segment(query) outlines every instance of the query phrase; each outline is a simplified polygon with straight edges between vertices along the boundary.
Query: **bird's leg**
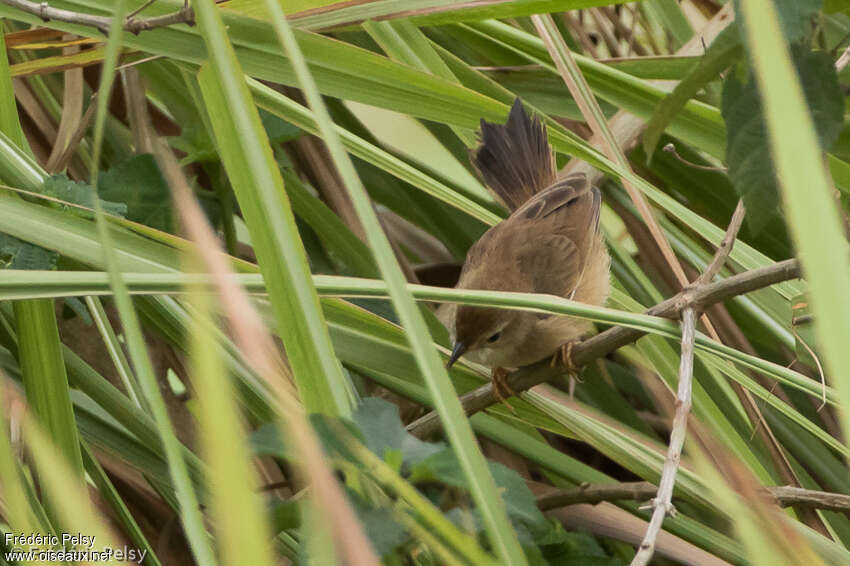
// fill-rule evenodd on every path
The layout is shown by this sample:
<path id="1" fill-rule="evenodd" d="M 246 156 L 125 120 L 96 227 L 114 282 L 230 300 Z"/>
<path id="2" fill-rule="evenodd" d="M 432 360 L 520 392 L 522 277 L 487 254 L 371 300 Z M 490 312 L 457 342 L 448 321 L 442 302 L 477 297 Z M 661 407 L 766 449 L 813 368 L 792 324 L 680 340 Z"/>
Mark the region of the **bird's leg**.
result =
<path id="1" fill-rule="evenodd" d="M 572 359 L 572 348 L 580 341 L 570 341 L 561 345 L 555 353 L 550 363 L 550 367 L 555 367 L 556 364 L 560 363 L 572 377 L 577 378 L 581 368 L 574 363 Z"/>
<path id="2" fill-rule="evenodd" d="M 507 369 L 500 367 L 494 367 L 492 370 L 491 377 L 493 384 L 493 391 L 497 398 L 509 408 L 515 414 L 517 413 L 506 399 L 516 395 L 516 392 L 508 385 L 506 380 L 510 373 Z"/>
<path id="3" fill-rule="evenodd" d="M 572 348 L 579 341 L 569 341 L 560 346 L 553 356 L 550 366 L 554 367 L 558 362 L 565 368 L 569 376 L 569 398 L 573 399 L 575 388 L 575 382 L 580 380 L 578 376 L 581 368 L 576 365 L 572 359 Z"/>

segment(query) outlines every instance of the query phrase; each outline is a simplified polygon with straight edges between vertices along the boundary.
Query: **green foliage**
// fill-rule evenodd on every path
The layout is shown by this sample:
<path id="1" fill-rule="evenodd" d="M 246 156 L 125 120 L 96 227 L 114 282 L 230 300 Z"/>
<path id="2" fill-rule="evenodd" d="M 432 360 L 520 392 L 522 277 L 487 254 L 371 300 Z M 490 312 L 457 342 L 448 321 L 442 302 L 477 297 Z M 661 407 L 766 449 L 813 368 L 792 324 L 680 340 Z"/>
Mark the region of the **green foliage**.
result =
<path id="1" fill-rule="evenodd" d="M 796 41 L 804 37 L 811 29 L 817 14 L 823 4 L 823 0 L 777 0 L 775 2 L 780 18 L 783 30 L 790 43 Z"/>
<path id="2" fill-rule="evenodd" d="M 54 251 L 45 249 L 6 234 L 0 233 L 0 260 L 4 269 L 48 270 L 55 268 L 59 255 Z"/>
<path id="3" fill-rule="evenodd" d="M 424 442 L 409 434 L 400 419 L 397 406 L 379 398 L 365 398 L 347 421 L 314 415 L 313 422 L 330 454 L 348 461 L 351 457 L 349 444 L 341 442 L 334 426 L 342 425 L 374 454 L 385 461 L 445 512 L 463 529 L 473 525 L 476 534 L 483 535 L 481 522 L 466 492 L 467 484 L 454 452 L 442 442 Z M 615 565 L 620 563 L 606 554 L 591 536 L 565 532 L 561 526 L 546 518 L 537 507 L 535 499 L 522 477 L 502 464 L 490 461 L 488 465 L 504 499 L 510 517 L 533 564 L 551 564 L 553 560 L 588 560 L 588 564 Z M 376 548 L 385 555 L 414 540 L 406 529 L 398 523 L 394 515 L 370 501 L 371 488 L 367 488 L 366 474 L 349 475 L 355 468 L 341 464 L 354 506 Z M 278 427 L 266 423 L 251 435 L 251 442 L 256 454 L 286 458 L 292 455 L 282 441 Z M 292 506 L 275 506 L 276 524 L 292 528 L 297 524 Z"/>
<path id="4" fill-rule="evenodd" d="M 260 109 L 260 115 L 261 121 L 271 144 L 277 144 L 295 139 L 302 133 L 300 129 L 291 123 L 283 120 L 277 116 L 265 110 Z"/>
<path id="5" fill-rule="evenodd" d="M 291 364 L 302 406 L 339 416 L 310 416 L 344 496 L 323 516 L 318 484 L 305 488 L 294 429 L 280 427 L 275 381 L 286 377 L 251 365 L 253 344 L 235 343 L 217 288 L 205 277 L 184 271 L 190 242 L 177 235 L 171 193 L 151 155 L 137 155 L 138 122 L 99 92 L 95 136 L 86 130 L 65 175 L 49 176 L 39 167 L 55 139 L 51 127 L 75 122 L 69 106 L 79 55 L 37 46 L 30 25 L 103 42 L 101 30 L 0 5 L 9 44 L 0 71 L 0 182 L 0 263 L 0 357 L 3 374 L 29 383 L 0 388 L 25 397 L 62 451 L 75 457 L 81 444 L 85 471 L 119 534 L 170 564 L 169 545 L 147 544 L 147 526 L 182 520 L 169 536 L 176 546 L 193 546 L 204 565 L 355 561 L 326 527 L 348 504 L 354 513 L 345 533 L 362 530 L 381 562 L 390 565 L 466 564 L 504 563 L 614 565 L 628 564 L 646 527 L 644 502 L 622 500 L 594 508 L 568 506 L 549 515 L 594 532 L 573 532 L 541 513 L 527 481 L 565 489 L 637 479 L 659 481 L 679 363 L 677 321 L 637 314 L 677 291 L 621 184 L 626 178 L 641 192 L 688 275 L 708 265 L 740 195 L 748 204 L 747 222 L 717 280 L 800 254 L 806 279 L 781 283 L 726 300 L 723 316 L 706 309 L 723 342 L 697 334 L 692 414 L 674 495 L 677 516 L 664 519 L 658 552 L 667 560 L 776 566 L 850 562 L 850 518 L 834 512 L 775 514 L 744 490 L 788 482 L 810 489 L 850 493 L 846 471 L 848 404 L 847 367 L 847 242 L 840 228 L 850 210 L 850 132 L 843 113 L 850 72 L 832 70 L 850 35 L 847 0 L 646 0 L 623 6 L 600 0 L 523 0 L 473 6 L 449 0 L 300 3 L 323 9 L 289 18 L 298 46 L 280 44 L 287 28 L 275 2 L 265 0 L 195 1 L 197 26 L 171 25 L 135 34 L 112 35 L 107 49 L 84 50 L 88 64 L 106 52 L 105 85 L 121 48 L 141 78 L 146 109 L 225 244 L 238 278 Z M 471 173 L 467 152 L 480 119 L 500 121 L 518 96 L 546 121 L 560 168 L 576 157 L 605 173 L 601 225 L 612 254 L 612 296 L 605 310 L 552 297 L 447 290 L 472 242 L 505 215 Z M 446 411 L 448 401 L 485 383 L 489 373 L 475 364 L 457 363 L 446 381 L 433 350 L 445 359 L 448 333 L 434 320 L 429 301 L 459 301 L 577 316 L 652 333 L 586 368 L 568 399 L 563 378 L 469 417 Z M 57 509 L 64 529 L 89 529 L 77 487 L 56 498 L 50 447 L 22 459 L 0 426 L 5 528 L 50 530 Z M 642 141 L 627 155 L 632 170 L 613 164 L 587 128 L 581 105 L 593 97 L 618 127 L 634 116 L 649 124 Z M 591 90 L 573 98 L 528 14 L 549 12 Z M 469 465 L 478 448 L 470 434 L 462 445 L 456 433 L 469 429 L 524 463 L 519 474 L 492 460 Z M 420 441 L 403 426 L 437 404 L 448 443 Z M 62 0 L 62 9 L 104 16 L 142 6 L 141 0 Z M 78 316 L 102 324 L 118 303 L 125 325 L 109 329 L 66 316 L 51 322 L 55 297 L 63 297 Z M 191 386 L 163 410 L 159 371 Z M 734 25 L 713 36 L 731 17 L 700 25 L 721 4 L 738 9 Z M 702 462 L 694 424 L 713 439 L 711 463 Z M 136 17 L 166 15 L 181 2 L 153 2 Z M 409 314 L 408 291 L 431 322 L 427 332 Z M 98 206 L 115 217 L 99 233 L 90 210 Z M 824 159 L 843 205 L 838 218 L 831 183 L 822 176 Z M 74 297 L 112 294 L 99 309 Z M 393 403 L 373 398 L 375 383 L 392 392 Z M 787 106 L 798 78 L 807 99 Z M 818 132 L 800 143 L 810 113 Z M 678 155 L 652 149 L 674 142 Z M 114 80 L 130 85 L 129 67 Z M 392 268 L 401 261 L 409 284 Z M 131 315 L 139 309 L 145 337 Z M 0 397 L 0 412 L 17 401 Z M 238 542 L 256 538 L 243 555 Z M 49 200 L 19 194 L 42 191 Z M 148 395 L 135 393 L 143 377 Z"/>
<path id="6" fill-rule="evenodd" d="M 94 198 L 94 192 L 88 183 L 71 181 L 66 175 L 52 175 L 46 179 L 42 190 L 45 195 L 50 196 L 72 205 L 78 205 L 83 208 L 61 204 L 56 205 L 61 209 L 85 218 L 93 218 Z M 128 205 L 118 197 L 110 199 L 101 199 L 101 205 L 106 213 L 117 216 L 126 217 L 128 210 Z M 117 197 L 122 195 L 114 195 Z"/>
<path id="7" fill-rule="evenodd" d="M 130 220 L 164 231 L 174 230 L 170 191 L 151 154 L 146 154 L 132 157 L 100 175 L 98 182 L 98 192 L 102 199 L 123 204 L 126 209 L 126 217 Z"/>
<path id="8" fill-rule="evenodd" d="M 788 41 L 793 42 L 800 40 L 811 32 L 816 16 L 825 0 L 775 0 L 775 5 L 779 15 L 782 29 Z M 740 3 L 746 0 L 734 0 L 736 13 L 740 13 Z"/>
<path id="9" fill-rule="evenodd" d="M 411 541 L 411 536 L 404 527 L 396 521 L 392 513 L 386 507 L 375 507 L 359 497 L 353 492 L 349 490 L 349 495 L 354 506 L 356 512 L 378 554 L 384 557 L 388 557 L 402 545 Z"/>
<path id="10" fill-rule="evenodd" d="M 352 417 L 364 440 L 365 446 L 378 456 L 384 459 L 388 453 L 396 452 L 402 456 L 402 462 L 408 469 L 437 454 L 445 451 L 445 445 L 441 443 L 430 443 L 422 441 L 407 432 L 400 419 L 397 406 L 384 400 L 376 398 L 366 398 L 359 404 Z"/>

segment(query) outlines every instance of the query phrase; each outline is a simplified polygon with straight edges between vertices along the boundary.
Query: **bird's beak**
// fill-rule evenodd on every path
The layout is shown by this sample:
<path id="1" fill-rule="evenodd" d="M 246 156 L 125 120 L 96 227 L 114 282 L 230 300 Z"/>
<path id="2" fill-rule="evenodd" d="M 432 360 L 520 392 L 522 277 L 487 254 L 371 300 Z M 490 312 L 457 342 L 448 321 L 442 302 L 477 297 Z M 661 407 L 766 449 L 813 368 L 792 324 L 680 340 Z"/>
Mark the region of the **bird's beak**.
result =
<path id="1" fill-rule="evenodd" d="M 454 363 L 466 352 L 466 345 L 462 342 L 458 342 L 454 344 L 452 352 L 446 365 L 446 368 L 451 368 Z"/>

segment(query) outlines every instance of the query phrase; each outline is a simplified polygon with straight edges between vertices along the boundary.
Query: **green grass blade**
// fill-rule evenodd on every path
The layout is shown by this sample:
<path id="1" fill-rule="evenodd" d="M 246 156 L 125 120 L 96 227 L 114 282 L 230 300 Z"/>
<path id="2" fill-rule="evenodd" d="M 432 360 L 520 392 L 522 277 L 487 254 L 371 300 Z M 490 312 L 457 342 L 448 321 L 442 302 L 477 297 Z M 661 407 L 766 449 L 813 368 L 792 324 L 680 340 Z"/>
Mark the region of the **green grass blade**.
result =
<path id="1" fill-rule="evenodd" d="M 52 501 L 56 501 L 56 510 L 64 532 L 77 532 L 93 537 L 98 550 L 108 547 L 117 548 L 117 539 L 104 519 L 95 509 L 89 497 L 83 478 L 75 473 L 62 453 L 51 442 L 45 431 L 41 430 L 36 421 L 31 418 L 25 418 L 25 425 L 27 444 L 40 478 L 46 496 Z"/>
<path id="2" fill-rule="evenodd" d="M 18 301 L 13 304 L 17 323 L 19 360 L 28 402 L 56 446 L 60 450 L 77 477 L 83 478 L 83 468 L 78 437 L 71 405 L 68 378 L 62 354 L 53 300 L 37 300 L 33 301 Z"/>
<path id="3" fill-rule="evenodd" d="M 501 218 L 481 205 L 393 155 L 343 128 L 335 126 L 344 145 L 351 154 L 364 160 L 400 179 L 490 225 L 497 223 Z M 294 124 L 310 133 L 317 134 L 318 130 L 314 114 L 310 110 L 257 81 L 249 78 L 248 83 L 258 106 Z"/>
<path id="4" fill-rule="evenodd" d="M 410 17 L 408 13 L 413 12 L 411 19 L 416 25 L 437 25 L 462 21 L 498 18 L 515 18 L 542 12 L 558 12 L 611 4 L 611 0 L 523 0 L 507 2 L 489 2 L 478 5 L 466 5 L 455 0 L 419 0 L 413 1 L 379 0 L 362 4 L 347 5 L 343 3 L 341 8 L 312 15 L 307 14 L 292 21 L 293 25 L 299 28 L 316 29 L 346 25 L 397 14 L 402 17 Z"/>
<path id="5" fill-rule="evenodd" d="M 6 49 L 4 33 L 0 28 L 0 66 L 0 101 L 0 131 L 7 135 L 11 143 L 32 155 L 27 139 L 21 127 L 9 65 L 9 61 Z"/>
<path id="6" fill-rule="evenodd" d="M 135 308 L 121 276 L 118 265 L 118 258 L 113 248 L 109 222 L 105 216 L 99 198 L 94 198 L 98 234 L 103 247 L 103 256 L 110 278 L 110 284 L 115 293 L 115 303 L 124 331 L 131 360 L 145 398 L 157 427 L 167 459 L 179 506 L 181 521 L 190 547 L 197 562 L 203 566 L 216 564 L 210 545 L 203 519 L 182 452 L 182 448 L 174 432 L 165 403 L 162 397 Z M 126 6 L 124 0 L 118 0 L 115 4 L 107 42 L 95 117 L 91 184 L 96 188 L 100 154 L 111 89 L 113 83 L 121 41 Z"/>
<path id="7" fill-rule="evenodd" d="M 213 323 L 210 313 L 211 296 L 195 288 L 192 294 L 194 309 L 199 315 L 191 336 L 190 358 L 192 366 L 191 375 L 198 392 L 200 431 L 205 456 L 209 464 L 208 480 L 212 497 L 211 510 L 216 522 L 217 542 L 223 564 L 234 566 L 245 564 L 273 564 L 270 544 L 271 534 L 261 499 L 256 490 L 257 479 L 252 465 L 244 428 L 235 405 L 232 386 L 227 377 L 226 368 L 218 352 L 216 341 L 210 330 Z"/>
<path id="8" fill-rule="evenodd" d="M 739 4 L 744 24 L 745 35 L 761 95 L 772 150 L 792 234 L 809 282 L 811 307 L 815 317 L 815 327 L 828 373 L 837 390 L 844 408 L 850 407 L 850 350 L 845 343 L 850 333 L 850 303 L 845 299 L 850 285 L 850 271 L 843 228 L 832 193 L 832 184 L 828 178 L 812 120 L 782 32 L 775 6 L 768 0 L 745 0 Z M 845 412 L 840 412 L 845 438 L 850 437 L 850 419 Z"/>
<path id="9" fill-rule="evenodd" d="M 254 249 L 269 289 L 278 331 L 284 342 L 301 398 L 307 411 L 336 415 L 350 414 L 353 401 L 352 393 L 333 350 L 312 282 L 305 252 L 299 237 L 294 217 L 283 187 L 283 181 L 246 84 L 245 78 L 220 18 L 211 3 L 203 2 L 196 6 L 199 27 L 209 50 L 210 60 L 199 73 L 200 86 L 222 158 L 249 228 Z"/>
<path id="10" fill-rule="evenodd" d="M 677 45 L 681 45 L 687 42 L 693 35 L 693 29 L 684 14 L 682 6 L 675 0 L 646 0 L 641 7 L 652 12 L 664 25 L 664 29 L 671 34 Z"/>
<path id="11" fill-rule="evenodd" d="M 424 319 L 406 288 L 406 282 L 370 201 L 337 135 L 311 74 L 301 54 L 301 50 L 280 6 L 271 0 L 267 4 L 280 40 L 291 59 L 304 92 L 317 118 L 321 133 L 337 168 L 346 185 L 394 304 L 443 423 L 444 428 L 468 481 L 469 488 L 480 512 L 491 543 L 497 554 L 506 564 L 521 565 L 527 562 L 515 533 L 506 514 L 506 510 L 468 423 L 444 367 L 433 349 Z"/>

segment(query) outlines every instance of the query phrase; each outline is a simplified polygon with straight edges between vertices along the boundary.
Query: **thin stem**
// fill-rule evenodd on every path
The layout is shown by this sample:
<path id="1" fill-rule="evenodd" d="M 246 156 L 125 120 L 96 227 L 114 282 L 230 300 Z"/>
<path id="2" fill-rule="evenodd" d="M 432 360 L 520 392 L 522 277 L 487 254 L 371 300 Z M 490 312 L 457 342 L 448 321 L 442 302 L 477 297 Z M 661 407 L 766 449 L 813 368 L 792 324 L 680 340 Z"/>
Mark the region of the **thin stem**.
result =
<path id="1" fill-rule="evenodd" d="M 51 7 L 45 2 L 38 3 L 27 0 L 0 0 L 0 2 L 28 13 L 36 15 L 46 22 L 53 20 L 95 27 L 106 35 L 112 18 L 108 16 L 102 16 L 87 14 Z M 177 11 L 164 15 L 137 19 L 133 17 L 135 12 L 124 20 L 123 30 L 137 35 L 142 31 L 182 23 L 189 25 L 194 25 L 194 10 L 187 5 Z"/>
<path id="2" fill-rule="evenodd" d="M 678 389 L 676 407 L 667 455 L 663 466 L 657 494 L 652 502 L 653 512 L 646 534 L 630 566 L 644 566 L 649 563 L 654 553 L 657 537 L 664 519 L 668 514 L 672 515 L 675 511 L 671 501 L 687 428 L 687 421 L 691 406 L 695 331 L 697 317 L 695 309 L 691 306 L 684 308 L 682 319 L 683 334 L 682 339 Z"/>
<path id="3" fill-rule="evenodd" d="M 712 260 L 705 270 L 694 283 L 693 286 L 696 287 L 710 283 L 723 266 L 731 252 L 745 216 L 746 210 L 742 200 L 739 200 L 724 237 L 718 246 L 716 253 Z"/>
<path id="4" fill-rule="evenodd" d="M 623 482 L 603 485 L 584 484 L 572 489 L 556 490 L 548 490 L 537 498 L 537 507 L 544 511 L 580 504 L 595 504 L 606 502 L 629 500 L 642 501 L 652 497 L 657 493 L 657 487 L 649 482 Z M 808 489 L 792 486 L 772 486 L 764 488 L 780 507 L 805 507 L 842 512 L 850 512 L 850 495 Z"/>

